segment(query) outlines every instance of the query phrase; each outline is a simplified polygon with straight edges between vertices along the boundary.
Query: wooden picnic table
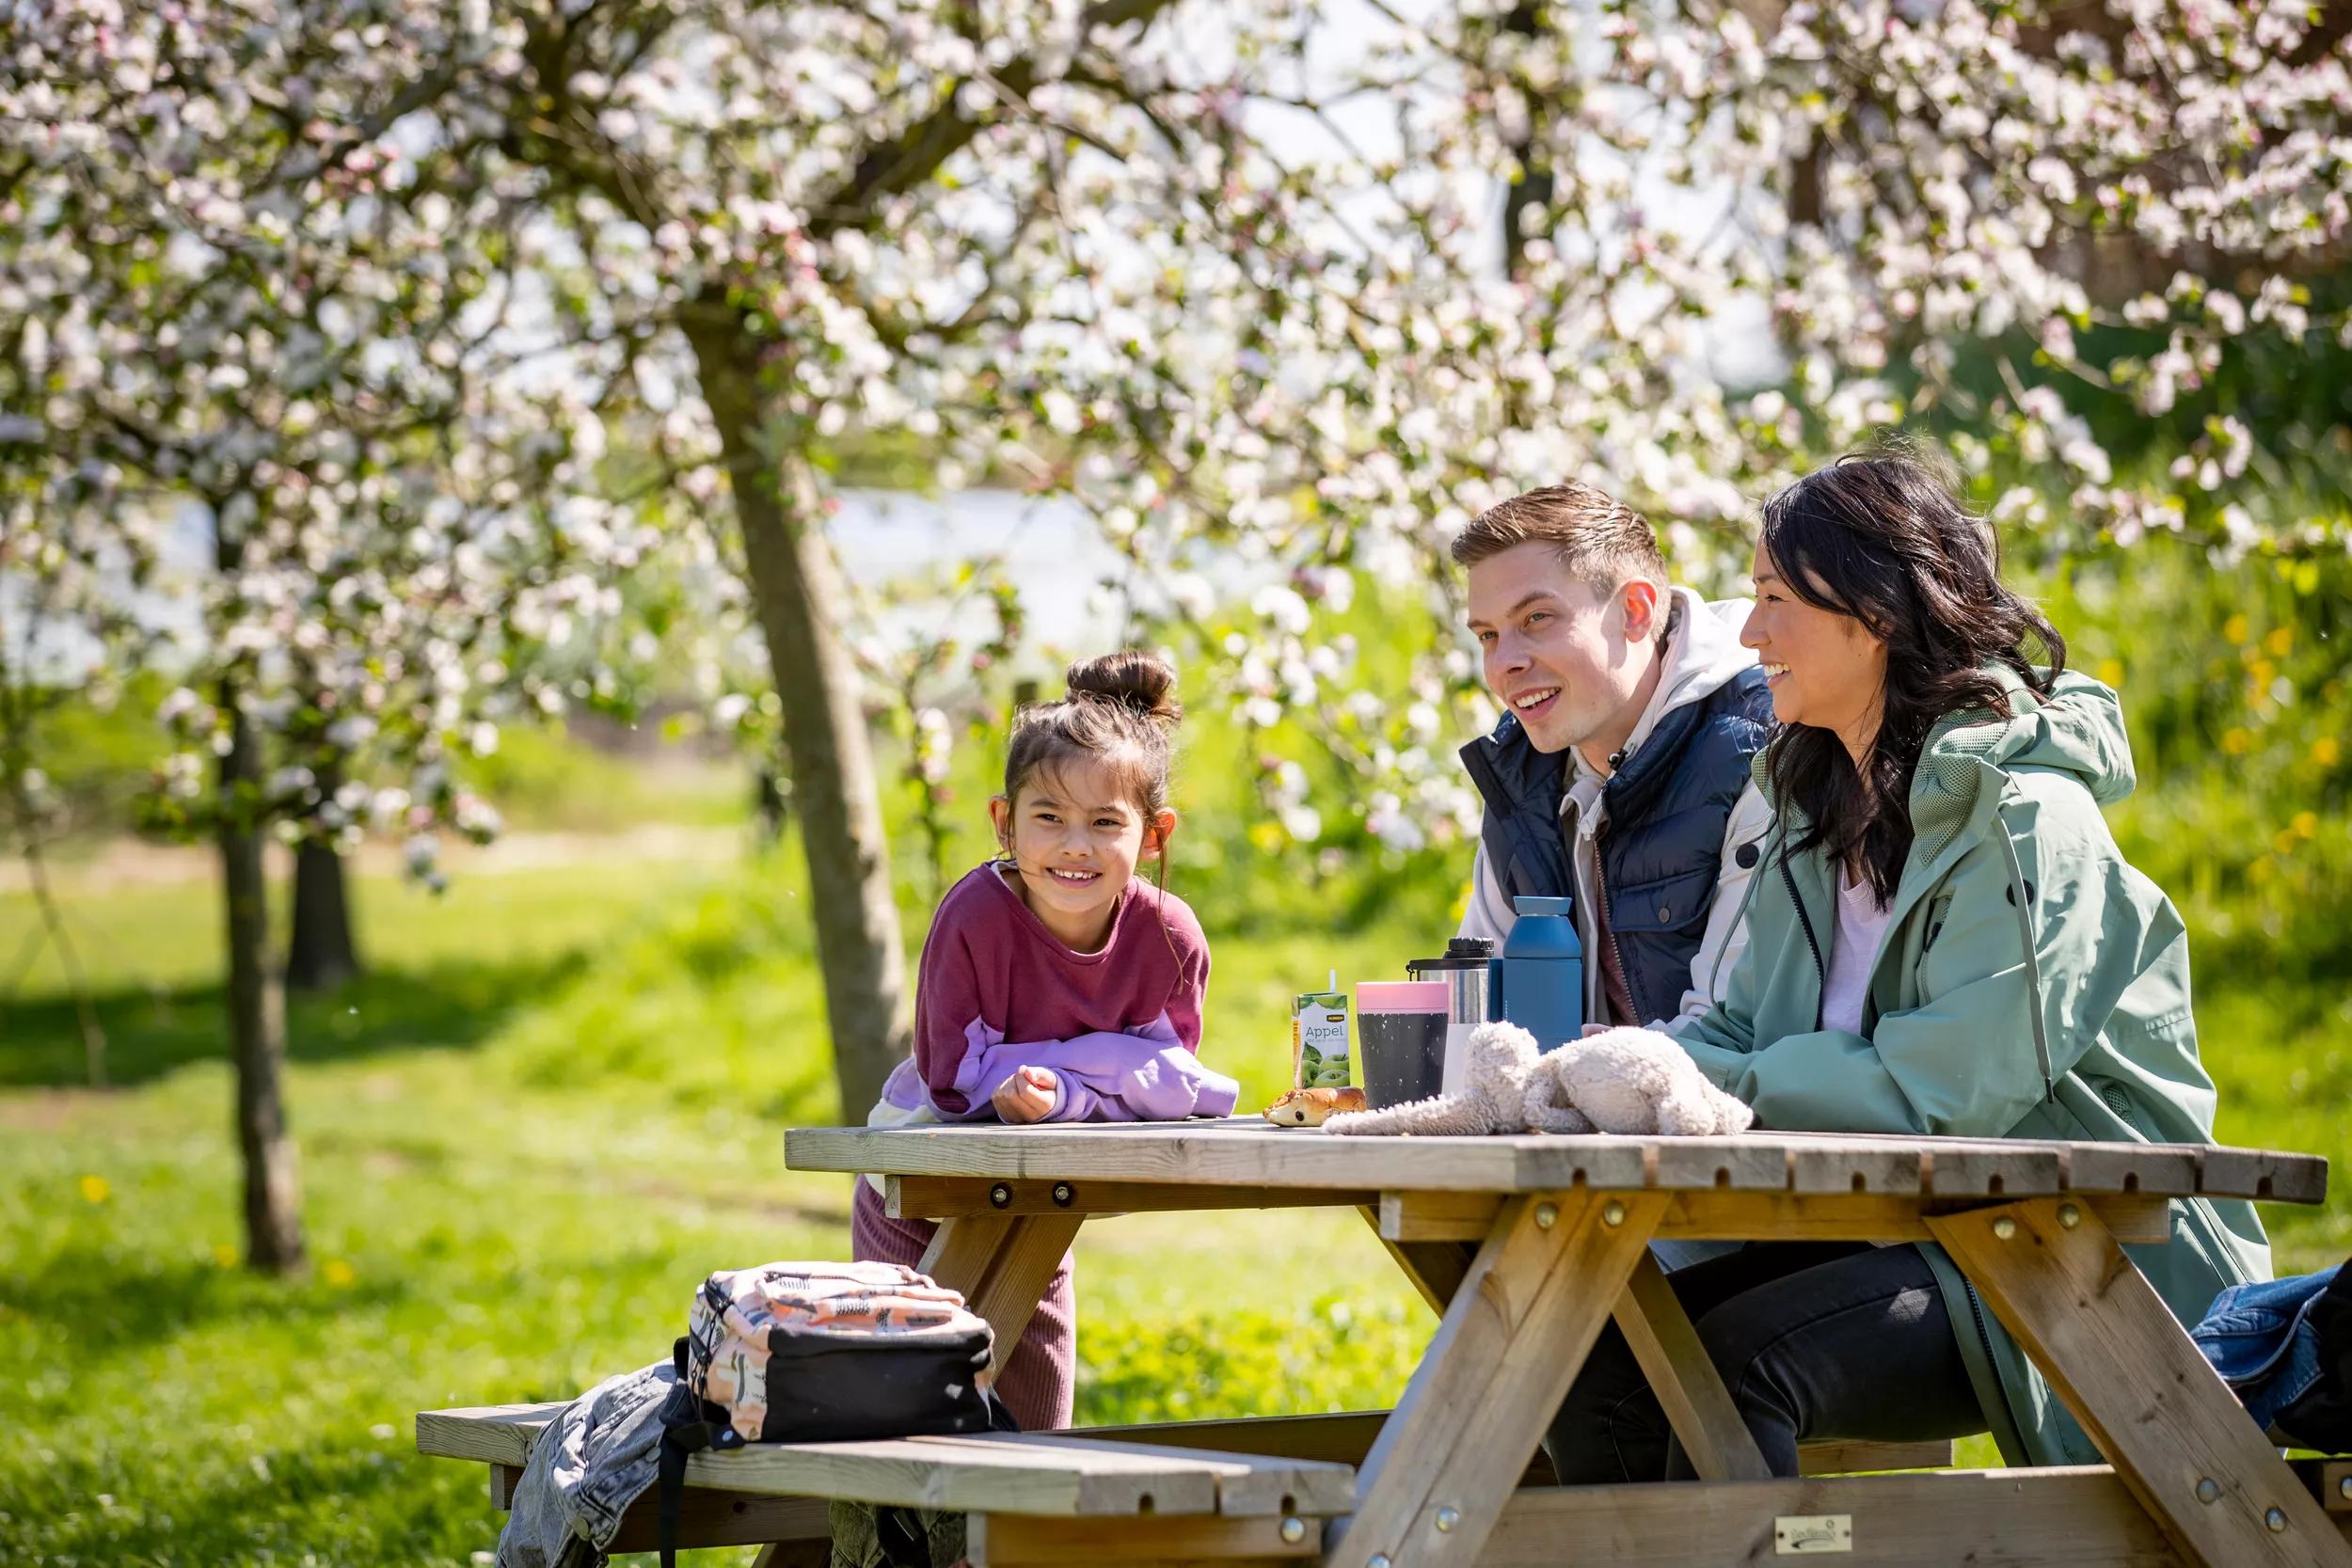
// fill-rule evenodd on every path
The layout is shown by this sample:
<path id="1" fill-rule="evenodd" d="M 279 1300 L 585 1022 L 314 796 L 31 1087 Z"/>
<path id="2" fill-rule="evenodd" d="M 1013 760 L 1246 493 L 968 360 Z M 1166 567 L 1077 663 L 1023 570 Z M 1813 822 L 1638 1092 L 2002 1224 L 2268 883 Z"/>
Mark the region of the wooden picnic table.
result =
<path id="1" fill-rule="evenodd" d="M 1051 1273 L 1089 1215 L 1154 1211 L 1348 1207 L 1360 1211 L 1442 1322 L 1357 1471 L 1354 1509 L 1323 1528 L 1320 1560 L 1331 1568 L 1723 1563 L 1831 1551 L 1856 1562 L 2352 1568 L 2352 1511 L 2331 1516 L 2252 1423 L 2118 1243 L 2167 1241 L 2170 1199 L 2199 1195 L 2310 1204 L 2325 1198 L 2325 1160 L 2228 1148 L 1784 1133 L 1698 1139 L 1619 1136 L 1343 1138 L 1242 1118 L 1184 1123 L 794 1130 L 786 1146 L 794 1169 L 881 1174 L 892 1214 L 945 1221 L 924 1266 L 992 1322 L 1001 1354 L 1017 1341 Z M 1937 1241 L 2096 1440 L 2108 1466 L 1773 1479 L 1647 1247 L 1655 1239 Z M 1614 1317 L 1645 1369 L 1702 1480 L 1682 1485 L 1523 1486 L 1544 1432 L 1604 1323 Z M 1176 1547 L 1146 1519 L 1084 1524 L 1037 1561 L 1216 1561 L 1213 1540 Z M 1234 1435 L 1250 1422 L 1219 1422 L 1216 1446 L 1277 1453 Z"/>

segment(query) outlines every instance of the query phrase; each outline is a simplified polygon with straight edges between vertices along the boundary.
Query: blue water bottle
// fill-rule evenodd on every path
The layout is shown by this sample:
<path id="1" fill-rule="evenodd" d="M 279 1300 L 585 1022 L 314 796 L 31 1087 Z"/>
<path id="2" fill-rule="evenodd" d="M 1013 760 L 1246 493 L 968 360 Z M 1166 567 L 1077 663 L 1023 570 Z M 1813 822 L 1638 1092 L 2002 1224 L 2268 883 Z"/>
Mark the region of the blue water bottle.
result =
<path id="1" fill-rule="evenodd" d="M 1519 1024 L 1534 1037 L 1539 1050 L 1549 1050 L 1580 1037 L 1583 1022 L 1583 956 L 1573 915 L 1572 898 L 1521 895 L 1514 899 L 1517 919 L 1504 942 L 1502 955 L 1489 960 L 1488 1018 Z"/>

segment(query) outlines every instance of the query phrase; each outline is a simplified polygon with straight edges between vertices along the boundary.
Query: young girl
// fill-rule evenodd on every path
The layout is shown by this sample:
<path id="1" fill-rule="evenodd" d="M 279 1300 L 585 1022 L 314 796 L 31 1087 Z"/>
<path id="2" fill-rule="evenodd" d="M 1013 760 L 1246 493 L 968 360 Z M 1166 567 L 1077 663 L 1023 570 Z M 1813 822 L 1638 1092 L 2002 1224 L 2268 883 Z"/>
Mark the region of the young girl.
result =
<path id="1" fill-rule="evenodd" d="M 933 1121 L 1157 1120 L 1232 1114 L 1238 1085 L 1197 1061 L 1210 955 L 1197 920 L 1183 901 L 1135 875 L 1144 862 L 1160 866 L 1178 818 L 1167 802 L 1172 731 L 1181 717 L 1171 667 L 1156 657 L 1130 650 L 1070 667 L 1064 699 L 1023 709 L 1012 725 L 1003 792 L 989 803 L 1001 855 L 966 875 L 943 899 L 924 945 L 917 986 L 914 1055 L 895 1069 L 867 1122 L 882 1127 Z M 996 1391 L 1025 1431 L 1066 1427 L 1073 1416 L 1075 1326 L 1071 1259 L 1065 1256 L 1024 1337 L 1003 1362 Z M 917 1264 L 937 1228 L 930 1222 L 889 1218 L 871 1178 L 857 1184 L 851 1232 L 857 1259 Z"/>

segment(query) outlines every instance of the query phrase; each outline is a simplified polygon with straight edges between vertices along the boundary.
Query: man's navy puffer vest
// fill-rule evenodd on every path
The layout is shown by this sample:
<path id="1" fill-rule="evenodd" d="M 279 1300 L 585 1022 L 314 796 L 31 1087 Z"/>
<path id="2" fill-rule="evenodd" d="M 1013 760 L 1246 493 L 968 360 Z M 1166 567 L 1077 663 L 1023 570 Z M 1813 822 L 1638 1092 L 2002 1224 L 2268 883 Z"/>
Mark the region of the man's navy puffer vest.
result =
<path id="1" fill-rule="evenodd" d="M 1769 736 L 1772 704 L 1762 670 L 1751 666 L 1707 698 L 1669 711 L 1637 751 L 1603 785 L 1606 822 L 1597 840 L 1610 930 L 1639 1022 L 1671 1018 L 1679 1010 L 1714 895 L 1727 818 L 1751 776 L 1751 760 Z M 1481 834 L 1489 863 L 1508 900 L 1522 895 L 1575 896 L 1574 878 L 1560 812 L 1566 779 L 1567 754 L 1537 752 L 1515 714 L 1505 713 L 1491 735 L 1464 747 L 1459 754 L 1486 802 Z"/>

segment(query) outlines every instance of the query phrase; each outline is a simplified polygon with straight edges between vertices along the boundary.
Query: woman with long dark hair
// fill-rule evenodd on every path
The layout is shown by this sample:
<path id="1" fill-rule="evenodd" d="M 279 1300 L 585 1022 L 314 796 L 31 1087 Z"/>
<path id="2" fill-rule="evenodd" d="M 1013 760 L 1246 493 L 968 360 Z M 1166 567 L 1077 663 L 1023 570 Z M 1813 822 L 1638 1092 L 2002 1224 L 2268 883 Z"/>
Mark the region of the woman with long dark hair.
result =
<path id="1" fill-rule="evenodd" d="M 1756 768 L 1775 816 L 1748 895 L 1749 944 L 1717 1008 L 1680 1029 L 1679 1041 L 1711 1080 L 1751 1104 L 1762 1128 L 2131 1142 L 2211 1143 L 2216 1093 L 2196 1052 L 2184 926 L 2164 894 L 2125 862 L 2099 813 L 2135 783 L 2116 694 L 2064 668 L 2064 641 L 2037 610 L 1999 582 L 1994 535 L 1923 459 L 1892 451 L 1851 456 L 1797 483 L 1767 504 L 1753 563 L 1757 602 L 1742 636 L 1767 669 L 1777 727 Z M 1777 1243 L 1753 1245 L 1669 1275 L 1775 1474 L 1796 1475 L 1799 1441 L 1942 1439 L 1991 1430 L 2010 1464 L 2096 1463 L 2096 1450 L 1939 1248 L 1929 1244 Z M 1647 1480 L 1692 1473 L 1629 1351 L 1613 1328 L 1602 1335 L 1547 1441 L 1565 1482 Z M 2220 1288 L 2269 1275 L 2268 1249 L 2250 1204 L 2199 1199 L 2171 1204 L 2172 1244 L 2127 1248 L 2178 1317 L 2193 1323 Z"/>

